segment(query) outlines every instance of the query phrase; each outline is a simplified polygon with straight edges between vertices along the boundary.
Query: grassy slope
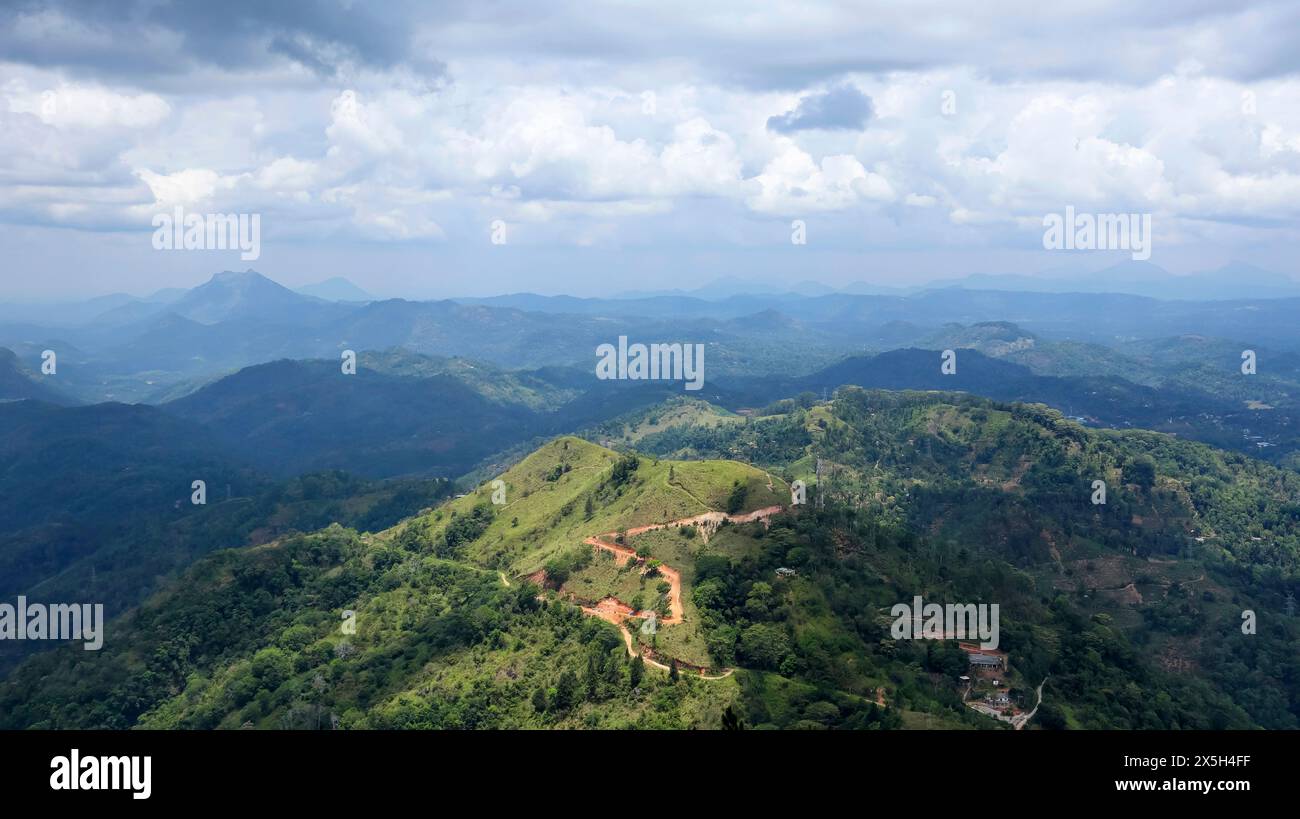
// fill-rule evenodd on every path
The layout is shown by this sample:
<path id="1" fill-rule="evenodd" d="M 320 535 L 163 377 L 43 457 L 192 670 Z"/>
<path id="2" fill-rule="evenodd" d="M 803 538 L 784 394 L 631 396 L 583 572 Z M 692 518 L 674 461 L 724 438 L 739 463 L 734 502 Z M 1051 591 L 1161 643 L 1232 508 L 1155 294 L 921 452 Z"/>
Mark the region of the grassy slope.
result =
<path id="1" fill-rule="evenodd" d="M 733 461 L 656 461 L 643 458 L 633 479 L 620 495 L 595 502 L 591 519 L 585 517 L 585 499 L 596 494 L 618 454 L 575 437 L 563 437 L 548 443 L 500 476 L 505 483 L 506 503 L 495 510 L 495 517 L 482 535 L 468 547 L 465 557 L 472 562 L 518 575 L 533 573 L 562 551 L 581 544 L 588 536 L 694 516 L 724 508 L 735 481 L 742 481 L 749 489 L 742 512 L 788 501 L 788 490 L 779 479 L 773 478 L 773 490 L 767 490 L 768 475 L 760 469 Z M 476 506 L 490 505 L 494 489 L 491 480 L 464 497 L 452 501 L 429 514 L 405 523 L 386 534 L 396 538 L 404 528 L 416 527 L 422 539 L 438 540 L 455 515 L 469 515 Z M 547 480 L 557 466 L 570 468 L 555 481 Z"/>

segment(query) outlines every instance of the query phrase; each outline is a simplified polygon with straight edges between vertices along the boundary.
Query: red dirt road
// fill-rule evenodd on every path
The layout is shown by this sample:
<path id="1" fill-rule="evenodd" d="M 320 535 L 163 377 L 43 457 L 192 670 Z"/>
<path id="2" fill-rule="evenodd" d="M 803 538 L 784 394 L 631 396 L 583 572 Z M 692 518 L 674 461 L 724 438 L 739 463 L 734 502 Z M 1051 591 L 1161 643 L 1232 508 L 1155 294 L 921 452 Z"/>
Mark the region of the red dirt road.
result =
<path id="1" fill-rule="evenodd" d="M 646 532 L 665 528 L 706 525 L 714 528 L 724 520 L 734 523 L 746 523 L 768 518 L 783 511 L 784 507 L 777 504 L 737 516 L 719 512 L 710 512 L 692 517 L 659 524 L 652 524 L 628 529 L 626 535 L 630 537 Z M 594 606 L 580 608 L 587 615 L 599 617 L 618 626 L 622 632 L 629 656 L 637 656 L 633 635 L 624 624 L 626 619 L 640 614 L 613 596 L 601 600 Z M 664 626 L 681 623 L 684 616 L 681 594 L 681 577 L 678 570 L 661 563 L 658 570 L 670 585 L 668 596 L 670 615 L 657 621 Z M 640 559 L 632 548 L 614 542 L 618 532 L 610 532 L 586 538 L 584 543 L 624 558 Z M 734 669 L 728 669 L 720 675 L 711 676 L 699 671 L 700 676 L 706 679 L 720 679 L 730 675 Z M 649 656 L 643 656 L 644 661 L 666 670 L 670 667 Z"/>
<path id="2" fill-rule="evenodd" d="M 720 512 L 712 512 L 664 523 L 629 528 L 625 534 L 629 537 L 660 529 L 707 524 L 715 525 L 723 520 L 735 523 L 746 523 L 761 519 L 765 520 L 783 510 L 783 506 L 777 505 L 738 515 L 731 515 Z M 665 564 L 660 564 L 659 571 L 670 584 L 668 595 L 670 615 L 658 622 L 664 625 L 673 625 L 681 622 L 684 612 L 681 601 L 681 580 L 679 571 Z M 584 543 L 625 558 L 639 559 L 635 551 L 627 546 L 616 543 L 617 531 L 587 538 Z"/>

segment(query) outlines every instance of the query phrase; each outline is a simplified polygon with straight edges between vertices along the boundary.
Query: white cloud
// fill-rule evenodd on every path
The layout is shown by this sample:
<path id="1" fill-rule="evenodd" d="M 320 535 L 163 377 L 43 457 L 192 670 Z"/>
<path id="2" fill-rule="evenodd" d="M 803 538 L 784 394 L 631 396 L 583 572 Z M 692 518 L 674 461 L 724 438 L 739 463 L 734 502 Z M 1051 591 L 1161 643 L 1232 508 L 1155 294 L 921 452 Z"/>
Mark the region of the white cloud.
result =
<path id="1" fill-rule="evenodd" d="M 826 156 L 818 163 L 792 141 L 786 140 L 782 151 L 766 165 L 755 179 L 759 190 L 749 201 L 750 206 L 761 212 L 779 214 L 796 214 L 800 212 L 845 209 L 861 200 L 888 201 L 894 198 L 893 188 L 882 176 L 867 171 L 858 159 L 849 155 Z"/>
<path id="2" fill-rule="evenodd" d="M 190 206 L 198 205 L 210 201 L 219 188 L 231 188 L 235 181 L 231 179 L 224 179 L 214 171 L 208 169 L 194 168 L 167 174 L 156 173 L 148 169 L 140 169 L 138 173 L 141 179 L 147 184 L 159 206 L 168 207 L 175 205 Z"/>
<path id="3" fill-rule="evenodd" d="M 1041 215 L 1069 205 L 1101 211 L 1154 211 L 1166 235 L 1199 242 L 1209 221 L 1243 223 L 1287 237 L 1300 206 L 1300 79 L 1286 75 L 1248 83 L 1222 76 L 1220 45 L 1195 21 L 1201 58 L 1173 62 L 1153 77 L 1127 83 L 1109 76 L 1063 79 L 1035 70 L 1039 52 L 1027 52 L 1025 76 L 1012 82 L 979 67 L 946 65 L 789 78 L 792 88 L 777 90 L 721 80 L 703 67 L 704 57 L 643 60 L 607 55 L 574 62 L 543 54 L 529 71 L 517 55 L 486 50 L 455 60 L 450 83 L 433 88 L 372 68 L 337 82 L 296 76 L 302 90 L 209 87 L 205 93 L 85 82 L 26 66 L 0 65 L 0 221 L 134 228 L 159 208 L 176 203 L 240 212 L 273 211 L 274 230 L 323 236 L 481 244 L 483 226 L 494 217 L 542 227 L 526 234 L 536 242 L 602 244 L 667 213 L 714 208 L 718 243 L 751 241 L 748 223 L 774 216 L 842 213 L 843 236 L 854 237 L 855 218 L 887 218 L 914 245 L 948 243 L 952 224 L 966 226 L 992 244 L 1021 244 Z M 771 132 L 765 124 L 808 96 L 848 82 L 872 99 L 874 114 L 860 129 Z M 690 37 L 712 37 L 724 48 L 741 36 L 785 41 L 789 35 L 770 13 L 751 9 L 728 23 L 711 15 Z M 789 29 L 831 32 L 857 25 L 837 10 L 797 11 Z M 951 26 L 920 26 L 911 37 L 940 40 L 982 32 L 982 22 L 960 15 Z M 68 24 L 32 18 L 28 27 Z M 810 60 L 821 52 L 808 43 L 801 53 Z M 941 106 L 949 90 L 956 109 Z"/>

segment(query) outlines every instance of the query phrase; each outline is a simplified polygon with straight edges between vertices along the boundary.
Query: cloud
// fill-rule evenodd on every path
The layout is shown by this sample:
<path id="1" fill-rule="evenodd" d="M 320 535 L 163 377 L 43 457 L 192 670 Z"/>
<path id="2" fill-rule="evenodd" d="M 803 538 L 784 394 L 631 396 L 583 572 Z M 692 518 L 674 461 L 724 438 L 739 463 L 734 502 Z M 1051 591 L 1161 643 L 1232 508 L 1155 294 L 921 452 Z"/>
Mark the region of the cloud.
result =
<path id="1" fill-rule="evenodd" d="M 788 215 L 817 211 L 838 210 L 852 206 L 861 201 L 888 201 L 894 198 L 893 188 L 882 176 L 867 171 L 855 157 L 847 155 L 826 156 L 819 163 L 792 142 L 787 142 L 780 154 L 767 164 L 755 179 L 759 191 L 749 199 L 750 207 L 759 212 Z"/>
<path id="2" fill-rule="evenodd" d="M 1292 259 L 1300 206 L 1300 60 L 1281 47 L 1300 14 L 1286 5 L 1248 2 L 1228 10 L 1200 0 L 1163 12 L 1108 0 L 1026 16 L 1027 3 L 880 5 L 863 14 L 828 3 L 773 10 L 748 4 L 623 4 L 617 10 L 561 1 L 544 9 L 449 2 L 432 8 L 399 0 L 382 6 L 338 2 L 193 4 L 130 2 L 110 8 L 85 0 L 7 4 L 0 11 L 0 235 L 17 226 L 146 236 L 151 214 L 175 201 L 220 212 L 263 212 L 268 252 L 284 237 L 307 237 L 324 250 L 353 239 L 454 248 L 476 259 L 491 219 L 511 222 L 511 243 L 570 247 L 656 247 L 671 270 L 679 257 L 707 246 L 717 262 L 771 240 L 776 217 L 808 219 L 814 242 L 854 250 L 865 238 L 924 251 L 935 247 L 1042 248 L 1032 226 L 1068 205 L 1100 212 L 1152 212 L 1162 252 L 1176 243 L 1203 243 L 1198 252 L 1246 256 L 1255 249 Z M 916 15 L 941 13 L 944 25 L 916 25 Z"/>
<path id="3" fill-rule="evenodd" d="M 767 127 L 776 132 L 787 134 L 804 130 L 862 130 L 874 114 L 872 99 L 853 86 L 845 84 L 824 92 L 803 97 L 795 109 L 784 114 L 768 118 Z"/>
<path id="4" fill-rule="evenodd" d="M 291 3 L 269 3 L 258 0 L 227 0 L 221 3 L 160 2 L 132 0 L 107 5 L 91 0 L 27 0 L 0 8 L 0 51 L 11 61 L 37 67 L 62 68 L 103 78 L 114 76 L 147 85 L 209 69 L 231 72 L 269 72 L 288 62 L 326 79 L 349 67 L 389 70 L 399 67 L 424 76 L 440 75 L 445 67 L 413 42 L 413 8 L 399 1 L 378 6 L 332 0 L 307 0 Z"/>

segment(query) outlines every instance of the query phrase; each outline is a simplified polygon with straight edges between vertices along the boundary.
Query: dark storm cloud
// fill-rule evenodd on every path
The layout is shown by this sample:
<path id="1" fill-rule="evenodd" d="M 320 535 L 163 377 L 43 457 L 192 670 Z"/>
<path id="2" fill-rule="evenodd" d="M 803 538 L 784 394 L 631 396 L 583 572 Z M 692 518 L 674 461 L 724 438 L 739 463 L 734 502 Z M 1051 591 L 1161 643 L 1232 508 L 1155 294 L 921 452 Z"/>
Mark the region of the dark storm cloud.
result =
<path id="1" fill-rule="evenodd" d="M 1036 0 L 991 0 L 977 5 L 933 2 L 840 4 L 806 9 L 721 0 L 708 4 L 670 0 L 640 4 L 554 1 L 543 4 L 414 1 L 276 0 L 126 0 L 110 3 L 87 0 L 0 0 L 0 59 L 79 72 L 99 78 L 129 78 L 140 85 L 213 67 L 240 72 L 264 71 L 293 62 L 321 77 L 332 77 L 345 65 L 404 70 L 423 76 L 442 76 L 444 67 L 417 42 L 444 59 L 529 61 L 552 60 L 598 72 L 660 63 L 687 76 L 756 89 L 801 89 L 852 74 L 969 66 L 1000 83 L 1049 78 L 1142 85 L 1191 62 L 1211 75 L 1250 81 L 1300 72 L 1300 50 L 1293 47 L 1300 24 L 1300 4 L 1252 0 L 1188 0 L 1174 5 L 1095 0 L 1081 4 L 1044 5 Z"/>
<path id="2" fill-rule="evenodd" d="M 47 68 L 61 68 L 107 77 L 131 78 L 145 85 L 150 76 L 183 74 L 195 69 L 212 67 L 235 72 L 265 70 L 287 61 L 300 65 L 321 76 L 333 76 L 344 63 L 380 69 L 401 67 L 423 74 L 441 74 L 443 65 L 413 49 L 407 9 L 400 3 L 343 3 L 336 0 L 305 0 L 291 3 L 260 0 L 224 0 L 220 2 L 146 2 L 103 3 L 92 0 L 21 0 L 0 5 L 0 54 L 9 60 Z"/>
<path id="3" fill-rule="evenodd" d="M 768 129 L 781 133 L 791 133 L 804 130 L 862 130 L 874 114 L 872 100 L 854 86 L 843 85 L 818 94 L 803 97 L 795 109 L 779 116 L 770 117 L 767 122 Z"/>

